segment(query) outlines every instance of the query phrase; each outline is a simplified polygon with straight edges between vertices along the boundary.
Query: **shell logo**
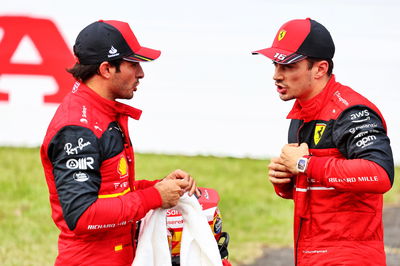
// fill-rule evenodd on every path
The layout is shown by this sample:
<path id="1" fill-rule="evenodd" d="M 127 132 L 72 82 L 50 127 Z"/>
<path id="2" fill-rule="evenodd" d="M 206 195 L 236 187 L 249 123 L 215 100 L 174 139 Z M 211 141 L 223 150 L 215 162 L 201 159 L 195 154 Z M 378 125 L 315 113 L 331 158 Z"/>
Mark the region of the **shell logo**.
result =
<path id="1" fill-rule="evenodd" d="M 127 161 L 125 157 L 121 157 L 118 164 L 118 172 L 121 176 L 122 177 L 126 176 L 128 173 L 128 166 Z"/>

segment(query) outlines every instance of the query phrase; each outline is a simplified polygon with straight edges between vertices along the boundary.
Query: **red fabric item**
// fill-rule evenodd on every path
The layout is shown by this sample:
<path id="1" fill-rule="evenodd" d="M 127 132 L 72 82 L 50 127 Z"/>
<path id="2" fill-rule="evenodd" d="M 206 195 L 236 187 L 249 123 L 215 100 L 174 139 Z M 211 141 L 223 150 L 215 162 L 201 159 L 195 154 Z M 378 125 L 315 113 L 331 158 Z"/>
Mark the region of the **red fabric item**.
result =
<path id="1" fill-rule="evenodd" d="M 312 157 L 309 162 L 309 166 L 307 170 L 308 176 L 315 180 L 315 182 L 320 183 L 326 187 L 333 187 L 340 191 L 372 193 L 385 193 L 392 187 L 386 171 L 382 167 L 371 161 L 360 159 L 347 160 L 342 158 L 322 157 Z"/>
<path id="2" fill-rule="evenodd" d="M 161 207 L 162 201 L 159 192 L 153 187 L 156 181 L 135 180 L 134 154 L 129 137 L 128 126 L 128 117 L 139 119 L 141 111 L 124 104 L 104 99 L 82 84 L 76 83 L 72 91 L 64 100 L 59 107 L 49 127 L 41 149 L 41 156 L 49 189 L 52 212 L 52 217 L 60 232 L 58 245 L 59 252 L 55 265 L 131 265 L 134 257 L 135 247 L 134 239 L 136 228 L 136 222 L 142 218 L 149 210 Z M 64 141 L 59 135 L 67 128 L 76 133 L 64 137 L 73 139 Z M 95 200 L 81 213 L 76 214 L 87 201 L 81 198 Z M 116 135 L 107 135 L 114 131 Z M 71 162 L 80 162 L 75 165 Z"/>
<path id="3" fill-rule="evenodd" d="M 298 175 L 291 184 L 274 186 L 277 194 L 284 198 L 293 198 L 295 203 L 294 216 L 295 265 L 335 265 L 339 263 L 346 265 L 386 265 L 383 241 L 382 206 L 384 193 L 390 189 L 392 170 L 390 160 L 393 160 L 388 139 L 386 135 L 386 124 L 379 110 L 373 104 L 350 88 L 342 85 L 332 76 L 323 91 L 318 95 L 305 103 L 296 101 L 288 116 L 292 121 L 289 133 L 289 142 L 294 143 L 308 142 L 311 155 L 306 173 Z M 352 157 L 347 159 L 343 152 Z M 319 129 L 318 122 L 322 125 Z M 363 139 L 366 135 L 370 138 Z M 354 106 L 356 111 L 352 112 Z"/>

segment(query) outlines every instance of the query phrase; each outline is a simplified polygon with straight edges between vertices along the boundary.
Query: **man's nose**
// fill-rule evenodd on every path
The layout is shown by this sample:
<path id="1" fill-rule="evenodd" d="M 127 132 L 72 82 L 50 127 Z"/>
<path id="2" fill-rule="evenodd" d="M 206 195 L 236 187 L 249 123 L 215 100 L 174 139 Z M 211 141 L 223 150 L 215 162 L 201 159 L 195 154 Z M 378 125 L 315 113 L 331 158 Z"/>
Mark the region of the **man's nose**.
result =
<path id="1" fill-rule="evenodd" d="M 277 81 L 279 80 L 283 80 L 283 76 L 279 66 L 278 64 L 275 68 L 274 74 L 273 76 L 273 80 Z"/>
<path id="2" fill-rule="evenodd" d="M 136 73 L 136 77 L 137 79 L 141 79 L 144 78 L 144 72 L 141 65 L 140 64 L 139 62 L 138 68 Z"/>

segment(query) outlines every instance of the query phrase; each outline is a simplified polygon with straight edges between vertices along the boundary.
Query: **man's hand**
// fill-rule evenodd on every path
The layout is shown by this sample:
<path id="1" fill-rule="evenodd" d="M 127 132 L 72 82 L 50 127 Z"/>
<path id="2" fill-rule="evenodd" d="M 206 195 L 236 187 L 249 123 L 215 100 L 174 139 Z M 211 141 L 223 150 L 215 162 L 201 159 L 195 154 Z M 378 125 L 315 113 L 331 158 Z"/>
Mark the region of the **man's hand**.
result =
<path id="1" fill-rule="evenodd" d="M 268 166 L 269 170 L 268 173 L 269 181 L 274 185 L 280 185 L 290 183 L 293 176 L 291 172 L 287 170 L 286 166 L 282 163 L 282 161 L 280 157 L 276 158 L 272 158 L 270 163 Z"/>
<path id="2" fill-rule="evenodd" d="M 189 196 L 195 194 L 198 196 L 200 196 L 200 191 L 197 189 L 195 180 L 189 174 L 182 170 L 178 169 L 172 172 L 163 179 L 166 180 L 176 180 L 178 179 L 185 180 L 188 182 L 188 186 L 184 188 L 184 192 L 186 192 L 188 191 Z"/>
<path id="3" fill-rule="evenodd" d="M 162 208 L 166 209 L 169 208 L 173 207 L 177 204 L 180 197 L 184 194 L 185 190 L 189 185 L 188 181 L 187 181 L 183 179 L 164 179 L 157 183 L 156 183 L 154 187 L 159 191 L 162 201 Z"/>
<path id="4" fill-rule="evenodd" d="M 288 171 L 295 175 L 299 174 L 296 167 L 297 163 L 298 159 L 299 159 L 305 155 L 309 155 L 309 151 L 308 146 L 306 143 L 301 143 L 300 147 L 296 144 L 286 144 L 282 149 L 280 157 L 281 161 L 281 163 L 285 166 Z"/>

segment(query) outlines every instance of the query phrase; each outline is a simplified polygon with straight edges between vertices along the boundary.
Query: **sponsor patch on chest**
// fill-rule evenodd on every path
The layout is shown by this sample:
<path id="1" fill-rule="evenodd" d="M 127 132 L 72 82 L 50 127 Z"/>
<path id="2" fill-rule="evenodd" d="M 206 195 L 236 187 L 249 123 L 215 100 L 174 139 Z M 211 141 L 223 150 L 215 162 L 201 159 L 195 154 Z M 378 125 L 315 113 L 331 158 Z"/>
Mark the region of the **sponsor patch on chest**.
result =
<path id="1" fill-rule="evenodd" d="M 326 128 L 326 124 L 324 123 L 317 123 L 315 127 L 314 134 L 314 144 L 317 145 L 321 139 Z"/>

